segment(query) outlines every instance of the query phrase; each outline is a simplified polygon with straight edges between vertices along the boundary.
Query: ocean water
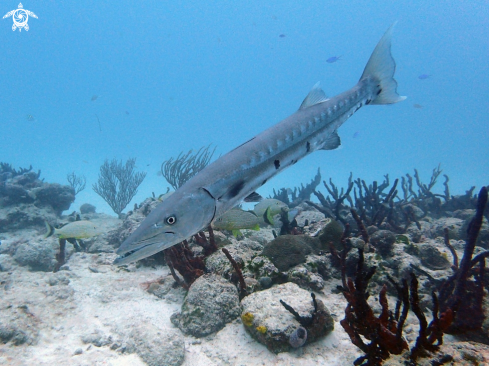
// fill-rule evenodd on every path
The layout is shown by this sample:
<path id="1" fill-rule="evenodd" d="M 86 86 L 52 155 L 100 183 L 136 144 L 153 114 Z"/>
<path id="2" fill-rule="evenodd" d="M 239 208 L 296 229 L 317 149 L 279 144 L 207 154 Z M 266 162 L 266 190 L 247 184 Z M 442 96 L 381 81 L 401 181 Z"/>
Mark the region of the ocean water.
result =
<path id="1" fill-rule="evenodd" d="M 385 173 L 393 179 L 417 169 L 425 182 L 429 181 L 433 168 L 439 166 L 450 177 L 451 194 L 462 194 L 473 185 L 478 188 L 489 183 L 488 109 L 489 62 L 489 1 L 457 1 L 428 2 L 422 1 L 398 2 L 345 1 L 249 1 L 245 2 L 203 1 L 88 1 L 78 2 L 28 1 L 21 4 L 39 18 L 28 17 L 29 30 L 12 30 L 12 17 L 0 20 L 0 67 L 0 161 L 11 163 L 15 168 L 32 166 L 46 181 L 67 184 L 66 175 L 72 172 L 87 177 L 87 188 L 78 195 L 70 211 L 87 202 L 94 204 L 99 212 L 112 213 L 111 209 L 92 189 L 104 159 L 137 157 L 137 169 L 149 173 L 128 209 L 150 195 L 164 193 L 169 184 L 157 174 L 163 161 L 182 152 L 212 144 L 217 147 L 216 156 L 225 153 L 296 111 L 312 86 L 319 80 L 327 95 L 333 96 L 352 87 L 358 80 L 373 49 L 387 28 L 396 20 L 392 51 L 397 64 L 396 76 L 399 94 L 409 97 L 406 101 L 390 106 L 366 106 L 358 112 L 339 129 L 342 147 L 334 151 L 319 151 L 309 156 L 268 182 L 258 192 L 266 197 L 274 188 L 298 186 L 311 180 L 320 166 L 323 179 L 345 186 L 350 173 L 369 182 L 382 179 Z M 3 15 L 19 6 L 16 1 L 3 1 L 0 5 Z M 434 191 L 443 192 L 442 177 Z M 333 57 L 340 57 L 336 62 L 326 62 Z"/>

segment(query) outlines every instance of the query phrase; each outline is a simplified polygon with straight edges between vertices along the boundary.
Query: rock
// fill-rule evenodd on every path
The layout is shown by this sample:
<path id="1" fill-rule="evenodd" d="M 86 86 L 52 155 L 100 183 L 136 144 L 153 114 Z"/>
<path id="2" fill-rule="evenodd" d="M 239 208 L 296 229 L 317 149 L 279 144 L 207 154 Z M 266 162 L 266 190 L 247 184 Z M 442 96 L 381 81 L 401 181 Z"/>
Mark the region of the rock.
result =
<path id="1" fill-rule="evenodd" d="M 185 355 L 185 345 L 183 337 L 179 332 L 167 329 L 163 330 L 157 328 L 151 324 L 146 324 L 135 327 L 131 330 L 127 338 L 126 347 L 125 352 L 133 353 L 137 353 L 148 366 L 179 366 L 183 363 Z"/>
<path id="2" fill-rule="evenodd" d="M 31 311 L 28 306 L 24 304 L 12 306 L 8 304 L 0 302 L 0 344 L 9 343 L 15 346 L 18 346 L 23 344 L 32 345 L 36 344 L 39 339 L 39 320 Z"/>
<path id="3" fill-rule="evenodd" d="M 83 343 L 88 344 L 92 344 L 97 347 L 102 347 L 108 345 L 112 343 L 112 336 L 108 335 L 106 335 L 101 329 L 97 329 L 89 333 L 87 333 L 81 336 L 81 339 Z"/>
<path id="4" fill-rule="evenodd" d="M 375 247 L 376 251 L 383 257 L 391 255 L 396 238 L 395 234 L 390 231 L 386 230 L 379 230 L 375 232 L 370 236 L 370 243 Z"/>
<path id="5" fill-rule="evenodd" d="M 485 344 L 474 342 L 450 342 L 442 345 L 438 349 L 433 352 L 428 353 L 415 361 L 417 366 L 449 365 L 464 366 L 485 365 L 489 365 L 489 346 Z M 389 359 L 388 359 L 381 364 L 384 366 L 397 366 L 406 364 L 406 361 L 409 357 L 408 350 L 401 355 L 390 355 Z"/>
<path id="6" fill-rule="evenodd" d="M 85 203 L 80 206 L 80 213 L 83 214 L 95 213 L 96 212 L 96 208 L 95 206 L 88 203 Z"/>
<path id="7" fill-rule="evenodd" d="M 13 258 L 10 255 L 6 254 L 0 254 L 0 272 L 7 272 L 11 271 L 14 267 L 15 266 L 15 262 Z"/>
<path id="8" fill-rule="evenodd" d="M 311 210 L 310 207 L 308 209 L 301 212 L 295 218 L 297 223 L 299 227 L 304 227 L 307 220 L 307 222 L 309 226 L 313 224 L 317 223 L 325 219 L 324 214 L 316 210 L 317 209 Z"/>
<path id="9" fill-rule="evenodd" d="M 185 297 L 186 291 L 180 286 L 174 287 L 175 282 L 172 276 L 170 275 L 159 279 L 158 281 L 151 283 L 147 289 L 147 292 L 152 294 L 159 298 L 164 299 L 168 302 L 174 302 L 181 301 Z"/>
<path id="10" fill-rule="evenodd" d="M 324 288 L 324 281 L 322 277 L 318 274 L 311 271 L 303 265 L 299 265 L 294 267 L 288 271 L 287 276 L 288 281 L 296 284 L 300 287 L 307 290 L 320 291 Z"/>
<path id="11" fill-rule="evenodd" d="M 343 233 L 344 229 L 342 225 L 337 221 L 331 220 L 324 228 L 320 235 L 319 234 L 319 239 L 321 243 L 322 249 L 328 252 L 330 251 L 330 245 L 333 244 L 337 250 L 342 250 L 341 240 Z"/>
<path id="12" fill-rule="evenodd" d="M 35 202 L 33 198 L 29 196 L 29 192 L 25 188 L 20 185 L 16 184 L 6 183 L 8 184 L 0 185 L 0 206 L 6 207 L 7 206 L 23 203 L 30 203 Z"/>
<path id="13" fill-rule="evenodd" d="M 487 217 L 483 217 L 481 228 L 478 234 L 476 245 L 477 245 L 486 249 L 489 249 L 489 224 L 486 218 Z M 460 228 L 461 235 L 461 239 L 466 240 L 467 238 L 467 229 L 469 224 L 473 217 L 473 214 L 472 216 L 466 219 L 461 229 Z"/>
<path id="14" fill-rule="evenodd" d="M 256 278 L 269 278 L 273 281 L 278 280 L 282 278 L 282 274 L 274 264 L 266 257 L 260 255 L 257 256 L 247 263 L 246 267 L 244 268 L 245 272 L 249 272 L 253 276 Z"/>
<path id="15" fill-rule="evenodd" d="M 47 278 L 46 282 L 51 286 L 64 285 L 68 285 L 70 282 L 69 275 L 66 273 L 60 272 L 56 272 L 58 273 L 54 273 Z"/>
<path id="16" fill-rule="evenodd" d="M 57 252 L 50 244 L 45 241 L 40 241 L 42 242 L 20 244 L 13 257 L 21 266 L 29 266 L 31 271 L 52 271 L 56 263 L 55 255 Z"/>
<path id="17" fill-rule="evenodd" d="M 19 204 L 19 205 L 0 208 L 0 232 L 5 232 L 18 230 L 33 227 L 44 227 L 44 221 L 52 222 L 56 222 L 57 218 L 57 213 L 50 207 L 39 208 L 32 204 Z"/>
<path id="18" fill-rule="evenodd" d="M 420 253 L 419 257 L 421 260 L 422 265 L 432 270 L 442 270 L 450 268 L 451 264 L 447 258 L 445 254 L 445 257 L 436 247 L 431 244 L 417 244 Z"/>
<path id="19" fill-rule="evenodd" d="M 246 330 L 259 342 L 265 345 L 271 351 L 275 353 L 283 352 L 291 350 L 290 337 L 301 325 L 290 312 L 281 304 L 279 300 L 283 301 L 305 318 L 312 318 L 312 324 L 306 326 L 302 325 L 307 330 L 307 344 L 323 337 L 332 331 L 334 327 L 333 319 L 321 300 L 317 299 L 318 311 L 314 314 L 314 306 L 310 293 L 300 288 L 294 283 L 285 283 L 260 292 L 253 293 L 244 298 L 241 304 L 243 308 L 241 318 Z"/>
<path id="20" fill-rule="evenodd" d="M 239 316 L 240 312 L 239 297 L 236 287 L 218 275 L 212 274 L 199 277 L 191 286 L 185 299 L 180 313 L 173 314 L 171 318 L 172 323 L 179 328 L 185 333 L 198 337 L 202 337 L 218 331 L 234 319 Z"/>
<path id="21" fill-rule="evenodd" d="M 254 258 L 260 254 L 264 247 L 259 243 L 250 239 L 246 238 L 234 244 L 226 246 L 226 248 L 237 263 L 242 268 L 248 263 L 250 263 Z M 205 263 L 206 267 L 210 272 L 218 274 L 227 279 L 231 279 L 234 269 L 229 261 L 222 251 L 218 250 L 205 259 Z"/>
<path id="22" fill-rule="evenodd" d="M 476 210 L 474 209 L 460 209 L 462 210 L 457 210 L 454 212 L 453 213 L 453 217 L 464 220 L 471 220 L 474 216 L 476 212 Z"/>
<path id="23" fill-rule="evenodd" d="M 266 276 L 262 277 L 260 277 L 258 281 L 262 289 L 267 289 L 271 287 L 273 283 L 272 279 L 270 277 Z"/>
<path id="24" fill-rule="evenodd" d="M 278 237 L 266 245 L 263 250 L 262 255 L 267 256 L 279 270 L 284 272 L 297 265 L 305 262 L 306 256 L 314 252 L 319 252 L 321 245 L 319 239 L 301 235 L 284 235 Z"/>
<path id="25" fill-rule="evenodd" d="M 328 279 L 332 277 L 333 272 L 337 272 L 335 268 L 334 270 L 331 263 L 331 259 L 330 255 L 309 255 L 306 257 L 306 261 L 304 265 L 309 271 L 315 273 L 319 273 L 323 279 Z"/>
<path id="26" fill-rule="evenodd" d="M 16 326 L 15 325 L 5 324 L 0 323 L 0 342 L 5 344 L 6 343 L 11 342 L 13 345 L 18 346 L 28 342 L 29 338 L 27 334 Z"/>
<path id="27" fill-rule="evenodd" d="M 30 191 L 29 195 L 35 199 L 34 203 L 37 207 L 41 207 L 48 206 L 52 207 L 59 216 L 63 211 L 68 210 L 75 199 L 75 193 L 74 189 L 70 186 L 65 185 L 61 185 L 57 183 L 44 183 L 41 187 L 35 188 Z"/>
<path id="28" fill-rule="evenodd" d="M 431 225 L 430 233 L 432 238 L 440 237 L 444 237 L 444 229 L 448 227 L 449 233 L 449 239 L 453 239 L 457 240 L 462 239 L 463 235 L 461 229 L 464 225 L 464 221 L 460 219 L 450 217 L 448 218 L 441 218 L 433 221 Z"/>

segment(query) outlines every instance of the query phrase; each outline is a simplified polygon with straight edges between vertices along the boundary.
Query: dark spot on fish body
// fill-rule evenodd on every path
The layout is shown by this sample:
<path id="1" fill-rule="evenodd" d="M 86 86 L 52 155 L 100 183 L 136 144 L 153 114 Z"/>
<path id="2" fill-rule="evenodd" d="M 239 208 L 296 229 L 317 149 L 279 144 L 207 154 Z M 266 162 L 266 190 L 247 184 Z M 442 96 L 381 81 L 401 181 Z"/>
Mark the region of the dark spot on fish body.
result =
<path id="1" fill-rule="evenodd" d="M 263 180 L 263 181 L 261 185 L 264 185 L 267 181 L 267 179 Z"/>
<path id="2" fill-rule="evenodd" d="M 245 184 L 244 180 L 240 180 L 242 181 L 239 181 L 231 187 L 231 188 L 228 192 L 227 196 L 225 197 L 228 199 L 230 199 L 236 196 L 240 193 L 243 188 Z"/>
<path id="3" fill-rule="evenodd" d="M 306 146 L 306 152 L 310 152 L 310 146 L 311 146 L 309 141 L 308 143 L 307 141 Z"/>
<path id="4" fill-rule="evenodd" d="M 365 103 L 366 105 L 370 104 L 371 100 L 372 99 L 367 99 Z"/>
<path id="5" fill-rule="evenodd" d="M 382 91 L 382 89 L 379 89 L 377 93 L 378 96 Z"/>
<path id="6" fill-rule="evenodd" d="M 279 160 L 275 160 L 274 163 L 275 169 L 279 169 L 280 165 L 280 161 Z"/>
<path id="7" fill-rule="evenodd" d="M 290 165 L 295 165 L 293 164 L 297 163 L 297 160 L 294 159 L 293 161 L 292 159 Z"/>

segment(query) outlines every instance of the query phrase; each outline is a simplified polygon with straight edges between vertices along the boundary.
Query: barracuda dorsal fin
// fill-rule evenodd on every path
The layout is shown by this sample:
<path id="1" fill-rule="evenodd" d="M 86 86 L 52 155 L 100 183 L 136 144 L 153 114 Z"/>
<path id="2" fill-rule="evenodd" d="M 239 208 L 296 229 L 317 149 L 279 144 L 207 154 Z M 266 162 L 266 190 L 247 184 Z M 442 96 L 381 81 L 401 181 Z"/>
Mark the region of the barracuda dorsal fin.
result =
<path id="1" fill-rule="evenodd" d="M 336 131 L 334 131 L 324 142 L 321 148 L 321 150 L 333 150 L 339 147 L 341 144 L 340 138 Z"/>
<path id="2" fill-rule="evenodd" d="M 300 110 L 307 108 L 316 104 L 322 103 L 328 99 L 325 93 L 320 87 L 320 82 L 317 82 L 303 101 L 299 109 Z"/>

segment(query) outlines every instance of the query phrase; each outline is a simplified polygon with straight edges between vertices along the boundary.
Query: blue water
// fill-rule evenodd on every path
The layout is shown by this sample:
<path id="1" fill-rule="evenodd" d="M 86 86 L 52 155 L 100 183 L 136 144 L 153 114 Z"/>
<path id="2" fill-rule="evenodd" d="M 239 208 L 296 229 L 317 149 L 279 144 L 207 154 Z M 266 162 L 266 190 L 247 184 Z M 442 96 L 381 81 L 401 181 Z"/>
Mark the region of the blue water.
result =
<path id="1" fill-rule="evenodd" d="M 79 2 L 25 1 L 22 6 L 38 15 L 38 19 L 29 18 L 29 31 L 12 31 L 12 17 L 0 21 L 0 160 L 21 167 L 33 166 L 47 182 L 67 183 L 66 175 L 72 172 L 87 177 L 87 188 L 78 195 L 72 210 L 87 202 L 95 204 L 98 210 L 111 213 L 111 209 L 91 188 L 105 159 L 137 157 L 137 168 L 148 173 L 130 207 L 152 194 L 165 192 L 168 185 L 157 173 L 162 161 L 185 151 L 212 143 L 217 146 L 217 154 L 223 154 L 294 112 L 315 83 L 319 80 L 327 95 L 335 95 L 352 87 L 360 76 L 371 52 L 386 29 L 397 19 L 392 51 L 397 64 L 396 76 L 399 94 L 409 96 L 405 102 L 390 106 L 370 106 L 363 108 L 339 130 L 343 146 L 335 151 L 317 151 L 272 180 L 258 191 L 263 195 L 271 194 L 272 188 L 291 187 L 310 181 L 320 166 L 323 177 L 345 186 L 350 172 L 368 182 L 382 179 L 387 172 L 393 179 L 418 169 L 423 180 L 427 182 L 438 163 L 449 177 L 452 194 L 461 194 L 474 185 L 478 188 L 489 183 L 489 101 L 489 1 L 455 1 L 437 2 L 316 1 L 301 5 L 296 1 L 251 1 L 243 2 L 201 1 L 87 1 Z M 18 0 L 1 2 L 2 15 L 18 7 Z M 342 57 L 334 63 L 325 62 L 332 56 Z M 435 191 L 443 191 L 441 178 Z"/>

